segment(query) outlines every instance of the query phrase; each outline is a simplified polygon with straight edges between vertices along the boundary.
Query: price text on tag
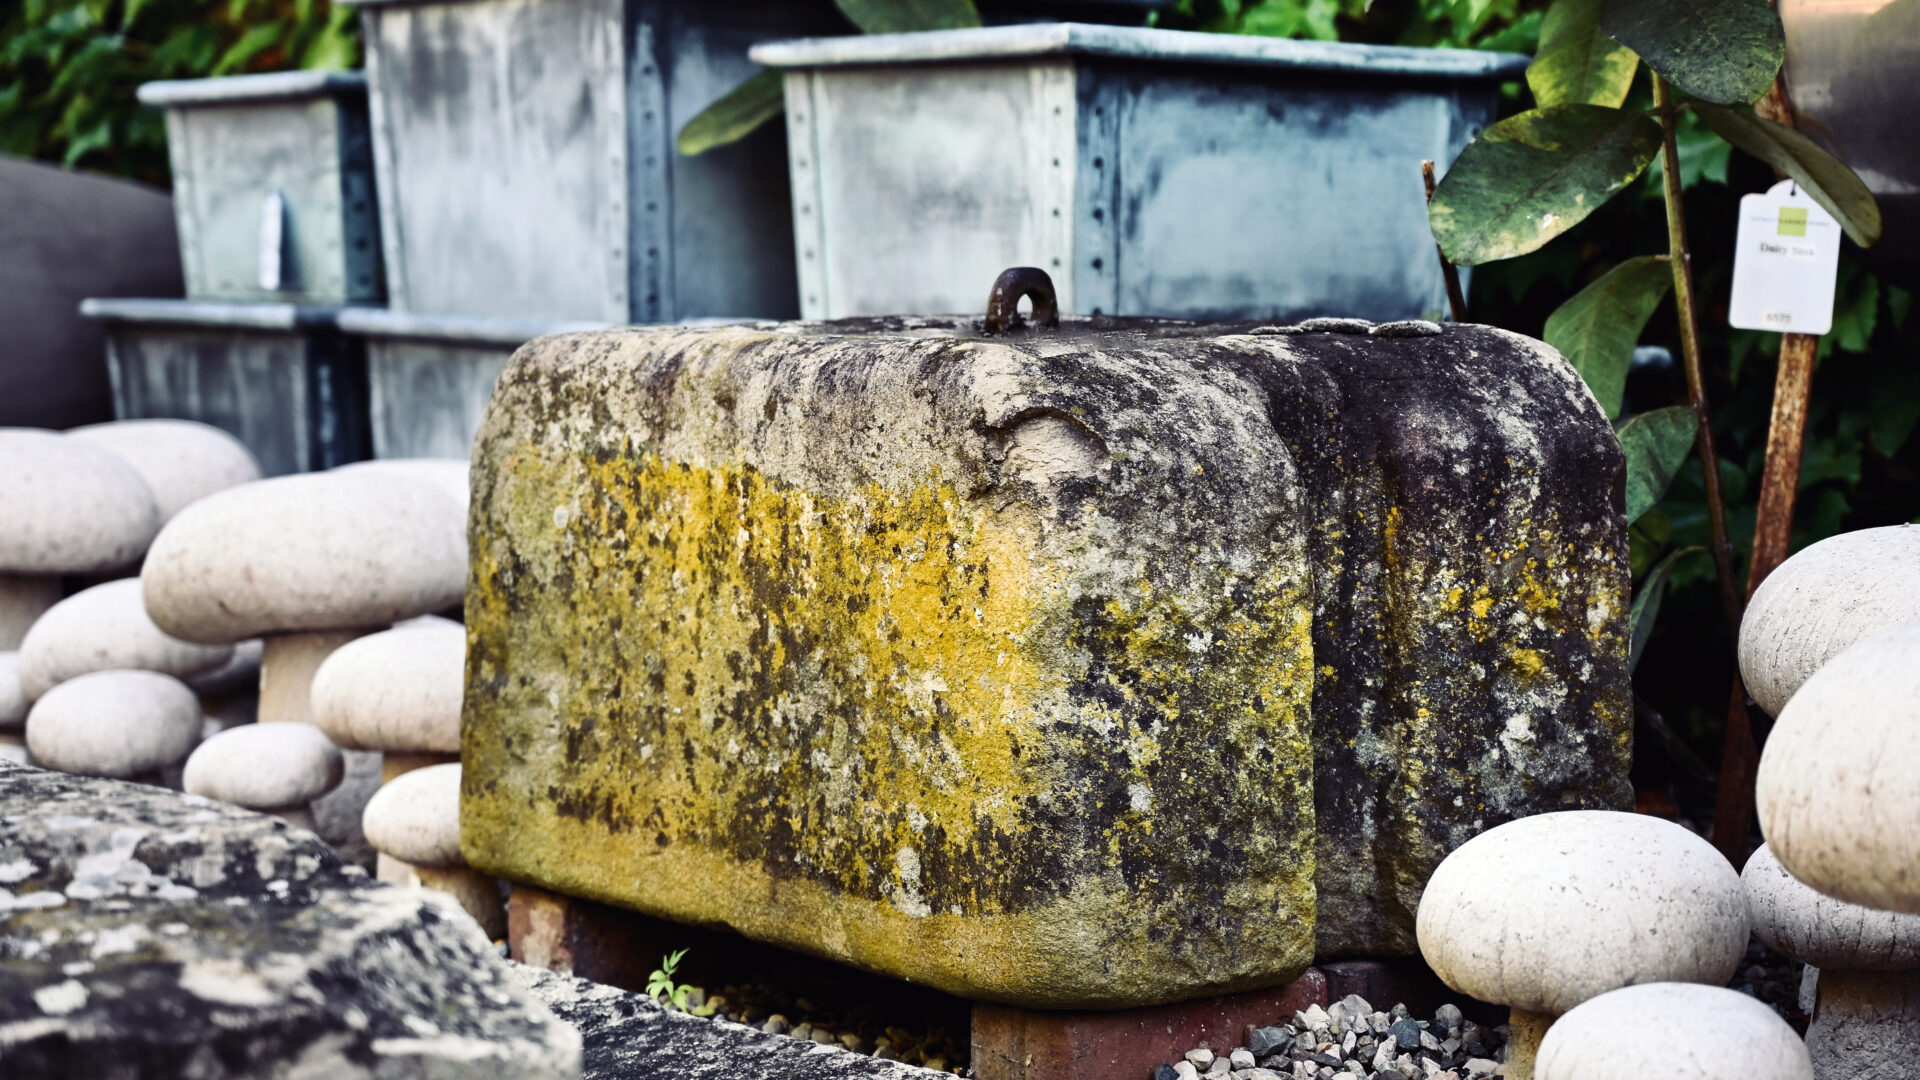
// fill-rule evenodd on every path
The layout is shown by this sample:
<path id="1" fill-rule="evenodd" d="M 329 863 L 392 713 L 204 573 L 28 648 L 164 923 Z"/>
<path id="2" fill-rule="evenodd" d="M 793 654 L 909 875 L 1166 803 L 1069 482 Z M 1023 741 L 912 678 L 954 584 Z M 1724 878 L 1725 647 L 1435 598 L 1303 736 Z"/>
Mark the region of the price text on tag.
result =
<path id="1" fill-rule="evenodd" d="M 1819 335 L 1831 329 L 1838 256 L 1842 231 L 1835 219 L 1790 181 L 1781 181 L 1763 194 L 1747 195 L 1741 199 L 1728 323 L 1737 328 Z"/>

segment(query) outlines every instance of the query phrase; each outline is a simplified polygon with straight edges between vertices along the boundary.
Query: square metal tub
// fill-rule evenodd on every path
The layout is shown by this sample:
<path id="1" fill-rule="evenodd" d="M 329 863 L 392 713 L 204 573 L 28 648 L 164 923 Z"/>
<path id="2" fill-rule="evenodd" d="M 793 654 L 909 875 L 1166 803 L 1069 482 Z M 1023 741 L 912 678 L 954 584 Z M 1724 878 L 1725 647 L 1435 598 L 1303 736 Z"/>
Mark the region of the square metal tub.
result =
<path id="1" fill-rule="evenodd" d="M 1368 46 L 1062 23 L 776 43 L 755 47 L 753 59 L 784 70 L 802 311 L 807 319 L 907 312 L 971 312 L 984 302 L 978 287 L 1008 265 L 1037 265 L 1053 275 L 1063 312 L 1197 318 L 1288 318 L 1315 313 L 1398 319 L 1444 311 L 1445 292 L 1426 217 L 1420 161 L 1448 162 L 1494 116 L 1499 81 L 1520 77 L 1527 57 L 1487 52 Z"/>
<path id="2" fill-rule="evenodd" d="M 306 304 L 333 304 L 381 299 L 379 226 L 364 76 L 356 72 L 299 72 L 146 83 L 137 92 L 142 103 L 165 108 L 181 254 L 189 298 L 212 300 L 259 300 Z"/>

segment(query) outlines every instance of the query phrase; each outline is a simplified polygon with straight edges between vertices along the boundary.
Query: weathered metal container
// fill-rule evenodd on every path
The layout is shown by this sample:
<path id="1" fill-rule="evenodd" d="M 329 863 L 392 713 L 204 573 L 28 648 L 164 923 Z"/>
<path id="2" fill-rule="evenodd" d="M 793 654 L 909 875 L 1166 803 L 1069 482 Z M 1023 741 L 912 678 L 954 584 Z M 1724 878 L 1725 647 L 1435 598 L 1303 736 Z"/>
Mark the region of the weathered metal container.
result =
<path id="1" fill-rule="evenodd" d="M 790 315 L 796 307 L 783 133 L 774 125 L 732 145 L 690 159 L 675 152 L 675 134 L 702 109 L 755 72 L 746 49 L 759 40 L 843 28 L 831 5 L 757 0 L 720 4 L 667 0 L 361 0 L 391 306 L 423 312 L 657 323 L 695 316 Z"/>
<path id="2" fill-rule="evenodd" d="M 330 468 L 369 457 L 366 366 L 362 343 L 336 330 L 334 309 L 280 304 L 244 304 L 183 300 L 93 298 L 82 302 L 82 314 L 107 324 L 107 357 L 117 419 L 173 418 L 196 420 L 222 428 L 239 438 L 254 454 L 266 476 Z"/>
<path id="3" fill-rule="evenodd" d="M 261 300 L 314 305 L 380 300 L 380 235 L 364 77 L 356 72 L 299 72 L 146 83 L 138 89 L 140 102 L 165 108 L 177 221 L 188 296 L 208 300 Z"/>
<path id="4" fill-rule="evenodd" d="M 1388 320 L 1445 310 L 1445 292 L 1426 220 L 1421 160 L 1448 162 L 1494 116 L 1498 83 L 1521 75 L 1527 57 L 1487 52 L 1360 46 L 1066 23 L 774 43 L 754 48 L 753 59 L 784 70 L 802 313 L 812 319 L 906 311 L 966 311 L 976 306 L 978 285 L 1009 263 L 1031 263 L 1052 272 L 1067 312 L 1205 318 L 1282 318 L 1308 314 L 1348 314 Z"/>
<path id="5" fill-rule="evenodd" d="M 468 458 L 473 440 L 500 372 L 519 345 L 548 333 L 603 328 L 605 324 L 588 322 L 558 323 L 465 316 L 436 316 L 374 308 L 343 308 L 337 316 L 339 330 L 365 340 L 371 446 L 374 458 Z"/>

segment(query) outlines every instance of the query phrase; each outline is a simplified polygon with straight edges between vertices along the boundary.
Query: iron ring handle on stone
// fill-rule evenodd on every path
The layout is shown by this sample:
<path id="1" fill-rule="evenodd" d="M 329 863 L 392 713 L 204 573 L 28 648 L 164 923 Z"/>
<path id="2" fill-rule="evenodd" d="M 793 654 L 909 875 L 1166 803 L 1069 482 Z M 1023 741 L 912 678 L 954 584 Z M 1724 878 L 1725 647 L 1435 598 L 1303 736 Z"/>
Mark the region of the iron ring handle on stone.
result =
<path id="1" fill-rule="evenodd" d="M 1050 277 L 1044 270 L 1034 267 L 1014 267 L 1005 271 L 996 279 L 989 297 L 984 323 L 984 332 L 991 335 L 1022 328 L 1025 323 L 1017 310 L 1021 297 L 1031 298 L 1032 304 L 1033 324 L 1050 328 L 1059 328 L 1059 315 L 1055 289 Z"/>

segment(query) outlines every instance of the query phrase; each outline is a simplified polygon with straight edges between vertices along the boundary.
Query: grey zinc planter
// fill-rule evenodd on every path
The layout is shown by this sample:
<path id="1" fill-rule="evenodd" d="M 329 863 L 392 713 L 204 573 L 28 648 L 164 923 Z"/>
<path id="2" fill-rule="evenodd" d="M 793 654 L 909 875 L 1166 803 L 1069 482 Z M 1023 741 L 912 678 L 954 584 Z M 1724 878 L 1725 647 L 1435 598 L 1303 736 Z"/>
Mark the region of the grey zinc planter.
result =
<path id="1" fill-rule="evenodd" d="M 300 72 L 148 83 L 138 88 L 139 101 L 165 109 L 181 252 L 189 297 L 211 300 L 254 300 L 322 304 L 381 299 L 380 244 L 364 77 L 357 72 Z"/>
<path id="2" fill-rule="evenodd" d="M 335 321 L 340 330 L 365 340 L 372 453 L 375 458 L 416 457 L 467 458 L 474 438 L 497 379 L 516 348 L 535 337 L 562 331 L 603 328 L 605 323 L 560 323 L 467 316 L 425 315 L 365 307 L 341 309 Z"/>
<path id="3" fill-rule="evenodd" d="M 836 28 L 832 5 L 759 0 L 722 4 L 685 0 L 361 0 L 390 297 L 395 309 L 502 317 L 655 322 L 699 316 L 786 316 L 795 313 L 792 235 L 782 133 L 775 127 L 694 159 L 675 153 L 674 136 L 699 111 L 755 72 L 745 53 L 757 41 Z"/>
<path id="4" fill-rule="evenodd" d="M 1528 58 L 1511 54 L 1335 44 L 1065 23 L 773 43 L 754 48 L 753 59 L 784 71 L 802 312 L 808 319 L 902 312 L 967 312 L 980 306 L 979 285 L 1010 264 L 1038 265 L 1054 275 L 1062 311 L 1197 318 L 1281 318 L 1326 313 L 1395 320 L 1445 310 L 1445 292 L 1426 219 L 1420 162 L 1448 162 L 1494 115 L 1499 81 L 1520 77 Z"/>
<path id="5" fill-rule="evenodd" d="M 239 438 L 253 452 L 266 476 L 324 469 L 366 458 L 369 450 L 364 349 L 359 341 L 339 334 L 334 327 L 335 309 L 276 304 L 97 298 L 82 302 L 82 314 L 107 324 L 107 357 L 117 419 L 172 418 L 196 420 L 222 428 Z"/>

